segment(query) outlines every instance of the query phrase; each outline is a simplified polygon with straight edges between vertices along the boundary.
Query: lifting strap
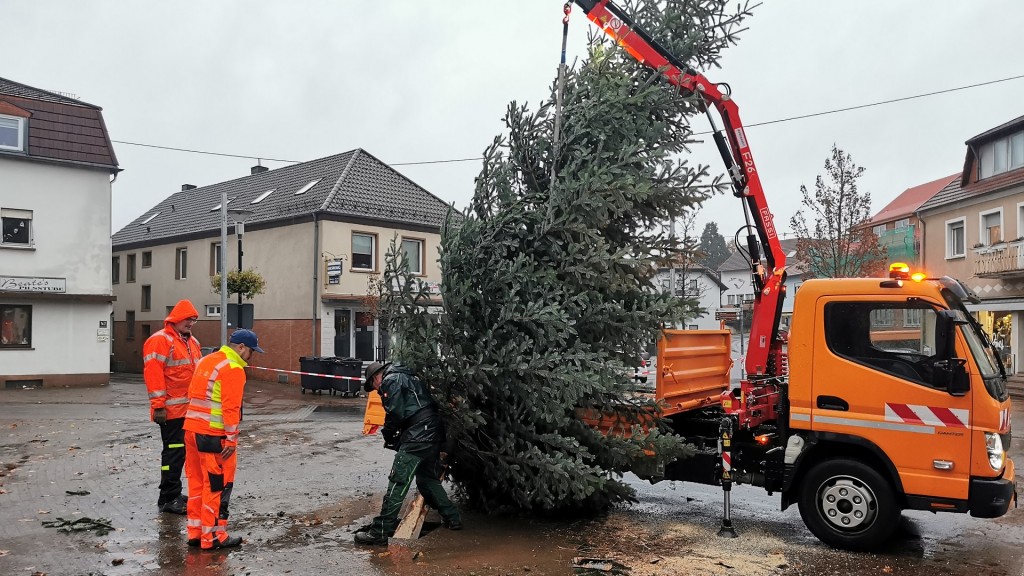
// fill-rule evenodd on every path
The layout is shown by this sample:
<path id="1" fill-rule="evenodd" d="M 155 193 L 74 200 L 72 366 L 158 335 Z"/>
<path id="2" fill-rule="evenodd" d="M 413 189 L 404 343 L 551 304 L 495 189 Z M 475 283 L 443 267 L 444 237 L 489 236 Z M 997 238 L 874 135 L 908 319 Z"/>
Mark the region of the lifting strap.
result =
<path id="1" fill-rule="evenodd" d="M 560 62 L 558 70 L 558 76 L 556 92 L 556 99 L 555 122 L 552 145 L 553 149 L 552 158 L 550 185 L 553 186 L 556 175 L 556 169 L 559 150 L 561 115 L 564 87 L 564 77 L 566 62 L 567 41 L 569 18 L 571 10 L 571 1 L 566 1 L 563 7 L 564 16 L 562 20 L 563 26 L 563 31 Z"/>

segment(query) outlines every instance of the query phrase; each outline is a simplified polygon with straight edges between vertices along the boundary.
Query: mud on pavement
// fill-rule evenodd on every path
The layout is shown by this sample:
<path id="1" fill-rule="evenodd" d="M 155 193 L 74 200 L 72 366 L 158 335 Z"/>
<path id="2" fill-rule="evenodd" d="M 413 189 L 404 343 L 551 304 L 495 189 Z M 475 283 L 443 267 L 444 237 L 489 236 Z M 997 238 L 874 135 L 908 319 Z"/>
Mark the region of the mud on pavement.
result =
<path id="1" fill-rule="evenodd" d="M 680 574 L 968 574 L 972 576 L 1019 575 L 1024 521 L 1019 510 L 993 522 L 956 515 L 905 514 L 904 527 L 889 549 L 879 554 L 853 554 L 829 549 L 807 534 L 795 509 L 778 512 L 778 500 L 750 487 L 738 487 L 733 493 L 733 519 L 741 538 L 730 540 L 717 537 L 721 511 L 721 491 L 713 487 L 671 483 L 651 485 L 630 477 L 640 500 L 589 520 L 563 521 L 487 517 L 464 511 L 465 529 L 456 533 L 440 527 L 437 515 L 429 516 L 423 538 L 404 547 L 358 548 L 352 541 L 352 531 L 367 523 L 379 507 L 393 453 L 383 449 L 379 438 L 361 436 L 362 399 L 300 394 L 296 387 L 253 381 L 247 387 L 229 532 L 246 540 L 240 550 L 204 552 L 185 547 L 184 518 L 156 512 L 160 441 L 156 426 L 147 421 L 147 403 L 141 378 L 119 376 L 110 387 L 81 389 L 0 390 L 0 575 L 102 575 L 148 574 L 195 575 L 364 574 L 510 575 L 631 574 L 636 576 Z M 107 518 L 116 530 L 103 536 L 90 532 L 64 534 L 41 524 L 56 519 Z"/>

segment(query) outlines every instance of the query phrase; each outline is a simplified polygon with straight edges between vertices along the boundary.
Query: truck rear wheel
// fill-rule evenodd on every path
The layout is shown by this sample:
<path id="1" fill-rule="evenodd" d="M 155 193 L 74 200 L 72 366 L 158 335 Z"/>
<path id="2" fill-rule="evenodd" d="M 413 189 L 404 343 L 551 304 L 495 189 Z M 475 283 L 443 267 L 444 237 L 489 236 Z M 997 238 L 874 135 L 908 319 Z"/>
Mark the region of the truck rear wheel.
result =
<path id="1" fill-rule="evenodd" d="M 891 484 L 871 467 L 857 460 L 830 460 L 815 465 L 808 473 L 801 484 L 799 500 L 799 509 L 806 526 L 818 538 L 825 543 L 838 548 L 863 551 L 876 548 L 890 536 L 896 527 L 900 512 Z"/>

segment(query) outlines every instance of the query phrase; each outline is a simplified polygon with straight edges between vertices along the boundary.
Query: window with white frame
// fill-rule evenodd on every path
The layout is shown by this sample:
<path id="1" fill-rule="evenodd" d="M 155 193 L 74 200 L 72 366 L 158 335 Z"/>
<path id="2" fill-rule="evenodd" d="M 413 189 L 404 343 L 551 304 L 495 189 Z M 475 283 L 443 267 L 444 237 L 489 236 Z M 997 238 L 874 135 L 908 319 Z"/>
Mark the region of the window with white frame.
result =
<path id="1" fill-rule="evenodd" d="M 1019 131 L 984 144 L 978 148 L 978 179 L 982 179 L 1019 168 L 1024 167 L 1024 131 Z"/>
<path id="2" fill-rule="evenodd" d="M 923 309 L 909 308 L 911 309 L 904 309 L 904 327 L 921 327 Z"/>
<path id="3" fill-rule="evenodd" d="M 897 229 L 906 228 L 910 226 L 910 220 L 909 218 L 905 218 L 903 219 L 897 220 L 895 223 L 895 228 Z"/>
<path id="4" fill-rule="evenodd" d="M 221 317 L 221 308 L 220 304 L 206 304 L 205 307 L 205 315 L 208 317 Z"/>
<path id="5" fill-rule="evenodd" d="M 872 328 L 877 327 L 889 327 L 894 325 L 894 310 L 890 308 L 882 308 L 880 309 L 871 310 L 870 320 Z"/>
<path id="6" fill-rule="evenodd" d="M 6 115 L 0 115 L 0 150 L 17 151 L 24 151 L 26 138 L 25 135 L 25 118 Z"/>
<path id="7" fill-rule="evenodd" d="M 366 270 L 370 271 L 375 270 L 376 255 L 375 251 L 376 247 L 376 235 L 357 233 L 353 233 L 352 238 L 352 268 L 356 270 Z"/>
<path id="8" fill-rule="evenodd" d="M 979 216 L 979 242 L 984 245 L 991 245 L 996 244 L 1002 241 L 1002 208 L 980 213 Z"/>
<path id="9" fill-rule="evenodd" d="M 402 250 L 408 260 L 409 270 L 411 274 L 423 274 L 423 241 L 416 239 L 409 239 L 403 238 L 401 244 Z"/>
<path id="10" fill-rule="evenodd" d="M 880 236 L 885 233 L 886 229 L 886 224 L 881 224 L 879 225 L 873 226 L 872 230 L 873 232 L 876 236 Z"/>
<path id="11" fill-rule="evenodd" d="M 945 222 L 946 234 L 946 259 L 965 257 L 965 218 L 955 219 Z"/>
<path id="12" fill-rule="evenodd" d="M 210 246 L 210 267 L 209 276 L 215 276 L 220 273 L 221 267 L 221 254 L 222 254 L 220 242 L 213 242 Z"/>
<path id="13" fill-rule="evenodd" d="M 181 247 L 176 249 L 175 270 L 175 279 L 187 279 L 187 248 Z"/>
<path id="14" fill-rule="evenodd" d="M 2 222 L 2 240 L 1 244 L 5 246 L 33 246 L 33 241 L 32 228 L 33 212 L 30 210 L 26 210 L 7 208 L 0 208 L 0 222 Z"/>

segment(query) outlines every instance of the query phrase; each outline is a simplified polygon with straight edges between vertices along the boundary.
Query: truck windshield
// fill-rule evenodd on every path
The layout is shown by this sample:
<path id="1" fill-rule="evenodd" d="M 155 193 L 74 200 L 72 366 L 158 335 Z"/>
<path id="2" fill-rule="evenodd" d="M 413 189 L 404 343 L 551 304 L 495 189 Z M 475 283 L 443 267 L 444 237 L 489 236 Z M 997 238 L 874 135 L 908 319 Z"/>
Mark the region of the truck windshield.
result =
<path id="1" fill-rule="evenodd" d="M 999 360 L 992 347 L 988 344 L 984 334 L 980 332 L 980 326 L 968 315 L 961 309 L 959 315 L 964 323 L 961 327 L 961 332 L 965 338 L 982 376 L 986 378 L 1000 375 Z"/>
<path id="2" fill-rule="evenodd" d="M 965 305 L 965 301 L 977 304 L 980 300 L 975 293 L 961 281 L 948 277 L 942 277 L 939 281 L 942 286 L 942 293 L 951 310 L 958 311 L 959 320 L 963 322 L 961 331 L 967 341 L 981 373 L 987 379 L 991 377 L 1004 375 L 1004 369 L 996 352 L 978 321 L 970 314 Z"/>

